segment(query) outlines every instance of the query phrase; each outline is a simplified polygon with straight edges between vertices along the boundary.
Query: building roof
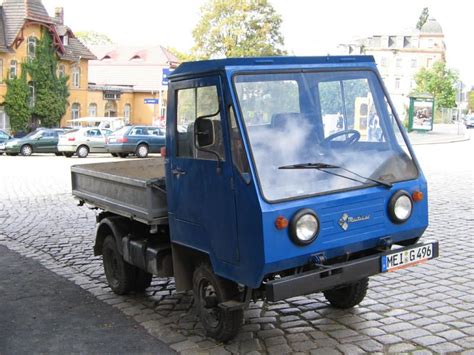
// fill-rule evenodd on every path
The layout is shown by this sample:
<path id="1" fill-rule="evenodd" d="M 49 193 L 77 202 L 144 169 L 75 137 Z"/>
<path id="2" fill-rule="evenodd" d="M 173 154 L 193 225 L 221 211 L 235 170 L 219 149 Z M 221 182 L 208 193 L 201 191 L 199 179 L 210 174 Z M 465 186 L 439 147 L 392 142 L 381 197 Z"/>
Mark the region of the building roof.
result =
<path id="1" fill-rule="evenodd" d="M 13 45 L 20 31 L 23 27 L 26 21 L 31 21 L 43 24 L 47 26 L 60 37 L 68 34 L 69 38 L 68 45 L 64 47 L 65 52 L 60 54 L 61 59 L 68 60 L 78 60 L 79 58 L 90 59 L 97 59 L 78 39 L 74 37 L 73 33 L 70 29 L 49 16 L 41 1 L 42 0 L 4 0 L 0 8 L 0 52 L 7 52 Z"/>
<path id="2" fill-rule="evenodd" d="M 132 87 L 134 91 L 157 91 L 163 89 L 162 82 L 162 69 L 176 66 L 179 62 L 177 58 L 165 48 L 161 46 L 155 46 L 149 47 L 107 45 L 105 46 L 92 46 L 91 49 L 97 59 L 89 62 L 89 82 L 98 85 L 113 86 L 127 86 Z"/>
<path id="3" fill-rule="evenodd" d="M 423 34 L 443 34 L 443 31 L 441 26 L 438 21 L 433 18 L 429 18 L 423 26 L 421 27 L 420 32 Z"/>

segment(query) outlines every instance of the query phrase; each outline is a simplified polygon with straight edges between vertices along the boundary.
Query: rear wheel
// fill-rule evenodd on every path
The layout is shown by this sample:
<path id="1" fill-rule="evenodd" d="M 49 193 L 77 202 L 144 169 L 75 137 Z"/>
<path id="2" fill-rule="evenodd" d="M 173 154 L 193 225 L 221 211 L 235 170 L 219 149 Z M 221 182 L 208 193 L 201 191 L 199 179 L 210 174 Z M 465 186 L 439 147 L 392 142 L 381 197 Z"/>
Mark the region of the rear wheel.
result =
<path id="1" fill-rule="evenodd" d="M 111 153 L 111 154 L 113 157 L 117 157 L 119 155 L 116 153 Z"/>
<path id="2" fill-rule="evenodd" d="M 346 286 L 333 289 L 325 291 L 323 293 L 325 297 L 330 303 L 334 307 L 344 309 L 351 308 L 359 304 L 365 297 L 367 292 L 369 279 L 365 277 L 364 279 Z"/>
<path id="3" fill-rule="evenodd" d="M 128 157 L 128 153 L 118 153 L 118 155 L 120 158 L 124 158 Z"/>
<path id="4" fill-rule="evenodd" d="M 114 237 L 110 235 L 105 238 L 102 251 L 103 255 L 103 264 L 106 277 L 109 285 L 113 292 L 120 295 L 126 294 L 131 291 L 134 287 L 136 271 L 135 267 L 125 262 L 118 250 Z"/>
<path id="5" fill-rule="evenodd" d="M 58 152 L 53 153 L 57 156 L 62 156 L 62 153 Z"/>
<path id="6" fill-rule="evenodd" d="M 16 156 L 19 154 L 17 153 L 6 153 L 7 156 Z"/>
<path id="7" fill-rule="evenodd" d="M 73 153 L 66 152 L 62 154 L 67 158 L 71 158 L 73 155 Z"/>
<path id="8" fill-rule="evenodd" d="M 136 149 L 136 156 L 140 158 L 145 158 L 147 157 L 149 153 L 149 149 L 148 145 L 144 144 L 140 144 Z"/>
<path id="9" fill-rule="evenodd" d="M 83 145 L 82 145 L 78 147 L 76 153 L 77 154 L 79 158 L 86 158 L 88 156 L 89 152 L 89 148 L 87 146 Z"/>
<path id="10" fill-rule="evenodd" d="M 211 268 L 208 264 L 202 264 L 194 271 L 193 280 L 193 289 L 195 304 L 197 308 L 201 322 L 208 336 L 213 338 L 218 341 L 225 342 L 231 339 L 238 333 L 243 322 L 243 310 L 241 309 L 231 311 L 222 309 L 218 305 L 223 302 L 234 299 L 238 296 L 239 291 L 236 283 L 224 279 L 214 274 Z"/>
<path id="11" fill-rule="evenodd" d="M 30 156 L 33 152 L 33 150 L 31 146 L 27 144 L 22 146 L 20 151 L 21 155 L 26 156 Z"/>

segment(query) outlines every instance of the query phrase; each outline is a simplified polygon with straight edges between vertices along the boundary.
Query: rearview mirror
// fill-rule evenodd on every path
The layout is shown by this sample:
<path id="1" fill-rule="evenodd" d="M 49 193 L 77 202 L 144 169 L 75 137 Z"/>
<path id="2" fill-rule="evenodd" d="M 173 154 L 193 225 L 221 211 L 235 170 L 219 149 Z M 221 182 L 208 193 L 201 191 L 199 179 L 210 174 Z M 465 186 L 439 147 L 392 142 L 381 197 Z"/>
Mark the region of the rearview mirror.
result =
<path id="1" fill-rule="evenodd" d="M 194 133 L 196 145 L 199 148 L 205 148 L 213 145 L 215 137 L 214 130 L 214 124 L 212 120 L 205 118 L 197 118 L 194 125 Z"/>

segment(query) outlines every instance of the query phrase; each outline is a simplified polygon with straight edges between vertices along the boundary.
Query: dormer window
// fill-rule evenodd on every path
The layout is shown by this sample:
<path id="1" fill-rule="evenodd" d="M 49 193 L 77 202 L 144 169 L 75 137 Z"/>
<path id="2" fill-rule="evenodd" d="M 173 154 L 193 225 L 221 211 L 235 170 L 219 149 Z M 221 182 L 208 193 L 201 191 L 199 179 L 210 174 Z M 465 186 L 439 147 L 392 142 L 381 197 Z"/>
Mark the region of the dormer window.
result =
<path id="1" fill-rule="evenodd" d="M 100 60 L 105 60 L 106 61 L 111 60 L 111 56 L 110 55 L 106 55 Z"/>
<path id="2" fill-rule="evenodd" d="M 135 55 L 129 60 L 132 61 L 141 61 L 143 60 L 142 57 L 138 56 L 140 55 Z"/>
<path id="3" fill-rule="evenodd" d="M 65 36 L 61 36 L 61 40 L 63 45 L 66 46 L 70 45 L 69 44 L 69 38 L 67 34 L 63 35 Z"/>

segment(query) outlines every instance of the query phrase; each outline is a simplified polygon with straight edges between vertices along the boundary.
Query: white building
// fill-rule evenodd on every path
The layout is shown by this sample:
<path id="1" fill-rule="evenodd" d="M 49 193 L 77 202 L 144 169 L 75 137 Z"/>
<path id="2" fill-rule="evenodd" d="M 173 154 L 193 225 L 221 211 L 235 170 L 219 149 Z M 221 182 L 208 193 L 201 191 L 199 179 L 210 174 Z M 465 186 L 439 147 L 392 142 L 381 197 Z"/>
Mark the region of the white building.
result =
<path id="1" fill-rule="evenodd" d="M 401 118 L 406 116 L 409 103 L 408 97 L 416 86 L 414 78 L 416 73 L 422 68 L 430 68 L 436 61 L 445 61 L 446 48 L 444 41 L 444 35 L 440 24 L 434 19 L 430 18 L 420 30 L 412 29 L 390 34 L 377 34 L 369 37 L 356 40 L 352 43 L 338 45 L 339 51 L 344 54 L 360 54 L 373 55 L 392 99 Z"/>

